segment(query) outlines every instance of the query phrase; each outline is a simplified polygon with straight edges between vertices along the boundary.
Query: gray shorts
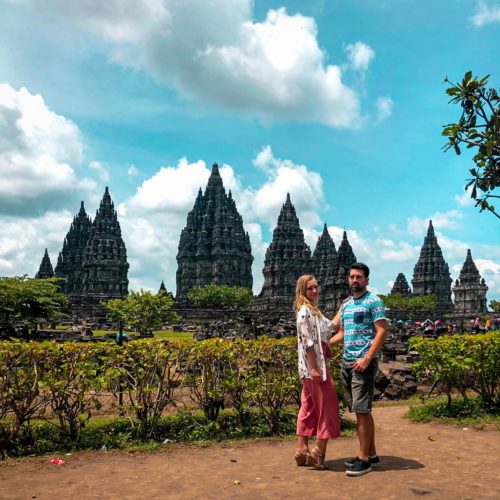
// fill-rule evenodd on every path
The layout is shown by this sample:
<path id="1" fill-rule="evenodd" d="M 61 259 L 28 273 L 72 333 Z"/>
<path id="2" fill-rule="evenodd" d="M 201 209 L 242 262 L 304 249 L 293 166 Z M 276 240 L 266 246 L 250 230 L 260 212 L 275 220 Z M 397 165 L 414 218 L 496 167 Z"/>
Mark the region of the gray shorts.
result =
<path id="1" fill-rule="evenodd" d="M 374 358 L 370 363 L 366 370 L 362 372 L 355 371 L 353 368 L 354 362 L 349 362 L 342 359 L 342 380 L 348 404 L 349 411 L 357 413 L 367 413 L 371 412 L 374 392 L 375 378 L 378 371 L 378 359 Z"/>

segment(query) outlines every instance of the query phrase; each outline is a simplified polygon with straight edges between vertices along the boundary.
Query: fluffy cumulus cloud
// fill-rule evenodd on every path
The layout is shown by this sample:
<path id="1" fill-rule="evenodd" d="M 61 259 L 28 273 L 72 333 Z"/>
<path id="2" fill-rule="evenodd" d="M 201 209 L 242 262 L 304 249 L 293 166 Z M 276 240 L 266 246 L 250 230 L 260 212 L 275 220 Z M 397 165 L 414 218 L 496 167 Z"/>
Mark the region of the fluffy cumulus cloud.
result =
<path id="1" fill-rule="evenodd" d="M 302 225 L 306 227 L 315 227 L 320 221 L 318 212 L 324 201 L 323 184 L 321 176 L 304 165 L 294 164 L 291 160 L 275 158 L 269 144 L 261 150 L 253 161 L 254 166 L 262 170 L 267 175 L 267 182 L 254 192 L 248 192 L 250 205 L 249 209 L 254 217 L 259 220 L 267 223 L 269 227 L 274 228 L 280 210 L 286 199 L 286 195 L 290 194 L 292 202 Z"/>
<path id="2" fill-rule="evenodd" d="M 47 210 L 62 207 L 78 192 L 87 192 L 95 187 L 95 183 L 88 179 L 79 177 L 78 172 L 81 163 L 83 147 L 79 130 L 74 123 L 50 110 L 42 96 L 31 94 L 27 88 L 17 90 L 7 84 L 0 84 L 0 171 L 2 180 L 0 184 L 0 213 L 8 215 L 25 214 L 40 214 Z"/>
<path id="3" fill-rule="evenodd" d="M 69 228 L 73 215 L 67 210 L 55 212 L 47 212 L 40 216 L 24 217 L 0 218 L 0 276 L 7 276 L 28 274 L 32 277 L 37 272 L 43 256 L 44 248 L 48 249 L 53 267 L 57 264 L 57 256 L 62 247 L 62 242 Z"/>
<path id="4" fill-rule="evenodd" d="M 474 15 L 470 19 L 471 23 L 478 27 L 482 27 L 484 25 L 497 22 L 500 22 L 500 0 L 477 0 L 476 2 Z"/>
<path id="5" fill-rule="evenodd" d="M 327 56 L 318 43 L 316 21 L 299 13 L 291 15 L 283 8 L 269 10 L 261 22 L 253 18 L 253 0 L 228 1 L 224 0 L 151 0 L 140 2 L 133 0 L 113 0 L 106 2 L 98 0 L 51 0 L 37 8 L 51 8 L 109 42 L 113 61 L 141 69 L 176 89 L 183 97 L 255 117 L 265 122 L 292 120 L 323 123 L 329 126 L 355 128 L 361 124 L 360 96 L 342 80 L 341 60 L 337 65 L 327 63 Z M 360 41 L 347 48 L 351 67 L 366 71 L 374 55 L 373 49 Z"/>
<path id="6" fill-rule="evenodd" d="M 355 70 L 367 71 L 370 63 L 375 57 L 375 51 L 368 45 L 362 42 L 357 42 L 354 44 L 350 44 L 346 46 L 345 50 L 348 56 L 350 62 L 352 66 Z"/>

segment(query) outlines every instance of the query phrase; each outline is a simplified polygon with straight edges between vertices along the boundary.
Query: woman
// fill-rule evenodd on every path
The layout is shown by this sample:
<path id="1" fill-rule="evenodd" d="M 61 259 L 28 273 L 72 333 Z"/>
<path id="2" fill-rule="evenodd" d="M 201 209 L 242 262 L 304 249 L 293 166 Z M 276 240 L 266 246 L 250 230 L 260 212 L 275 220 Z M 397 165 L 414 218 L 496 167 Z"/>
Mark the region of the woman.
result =
<path id="1" fill-rule="evenodd" d="M 318 308 L 319 289 L 316 279 L 310 275 L 303 275 L 296 282 L 296 296 L 294 306 L 297 316 L 298 368 L 302 384 L 301 405 L 297 420 L 297 427 L 298 443 L 295 458 L 297 465 L 312 465 L 319 470 L 326 470 L 325 457 L 328 439 L 339 437 L 340 430 L 339 406 L 335 388 L 330 374 L 328 357 L 330 357 L 329 340 L 333 332 L 332 322 L 324 317 Z M 317 437 L 317 445 L 309 452 L 309 439 L 312 435 Z"/>

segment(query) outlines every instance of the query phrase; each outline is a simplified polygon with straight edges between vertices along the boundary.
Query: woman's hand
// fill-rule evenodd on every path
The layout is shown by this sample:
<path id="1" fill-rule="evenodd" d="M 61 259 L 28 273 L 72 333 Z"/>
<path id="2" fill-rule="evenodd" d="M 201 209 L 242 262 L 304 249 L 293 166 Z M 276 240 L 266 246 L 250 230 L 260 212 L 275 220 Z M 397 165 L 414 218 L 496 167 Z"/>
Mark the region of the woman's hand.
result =
<path id="1" fill-rule="evenodd" d="M 314 381 L 320 383 L 322 382 L 322 377 L 321 373 L 318 369 L 314 368 L 311 369 L 311 374 Z"/>

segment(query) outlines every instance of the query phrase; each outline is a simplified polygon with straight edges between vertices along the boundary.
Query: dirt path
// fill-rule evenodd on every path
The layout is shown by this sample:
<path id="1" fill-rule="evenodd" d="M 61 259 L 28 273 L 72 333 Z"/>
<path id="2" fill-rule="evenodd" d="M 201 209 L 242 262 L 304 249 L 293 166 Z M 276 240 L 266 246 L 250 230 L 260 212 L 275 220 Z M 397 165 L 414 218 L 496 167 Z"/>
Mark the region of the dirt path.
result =
<path id="1" fill-rule="evenodd" d="M 230 446 L 216 445 L 205 448 L 170 445 L 163 451 L 152 454 L 116 452 L 85 452 L 62 457 L 66 462 L 66 466 L 57 466 L 50 463 L 51 456 L 20 460 L 10 460 L 0 464 L 0 499 L 15 499 L 118 498 L 122 499 L 153 498 L 246 498 L 254 500 L 262 498 L 345 498 L 402 499 L 420 496 L 445 499 L 500 498 L 500 481 L 498 471 L 500 452 L 500 434 L 494 431 L 479 431 L 448 426 L 412 423 L 402 418 L 407 407 L 381 407 L 374 410 L 378 431 L 379 452 L 382 462 L 381 467 L 362 477 L 346 477 L 342 461 L 356 452 L 357 438 L 344 438 L 330 444 L 327 460 L 330 470 L 322 472 L 296 467 L 293 458 L 296 443 L 292 440 L 249 442 Z"/>

